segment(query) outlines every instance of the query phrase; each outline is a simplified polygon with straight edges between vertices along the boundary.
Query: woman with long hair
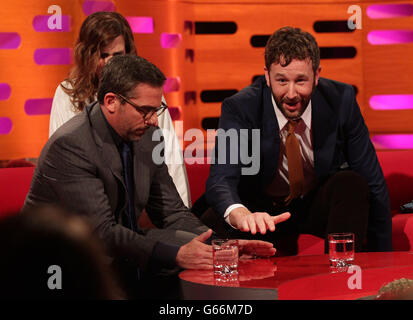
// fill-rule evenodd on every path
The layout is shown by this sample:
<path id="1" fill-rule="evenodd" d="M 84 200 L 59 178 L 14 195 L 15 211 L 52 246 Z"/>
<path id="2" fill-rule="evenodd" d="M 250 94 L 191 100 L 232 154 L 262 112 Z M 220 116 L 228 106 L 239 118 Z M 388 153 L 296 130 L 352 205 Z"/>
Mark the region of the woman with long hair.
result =
<path id="1" fill-rule="evenodd" d="M 100 72 L 106 63 L 115 55 L 132 54 L 137 54 L 132 31 L 126 19 L 117 12 L 97 12 L 88 16 L 83 23 L 74 50 L 74 65 L 70 71 L 68 77 L 57 87 L 53 101 L 50 117 L 49 132 L 49 137 L 64 123 L 84 109 L 86 105 L 96 100 Z M 179 144 L 169 112 L 167 110 L 158 117 L 158 125 L 162 129 L 165 140 L 165 159 L 182 159 Z M 191 207 L 188 183 L 184 162 L 177 163 L 167 163 L 168 170 L 183 201 L 187 207 Z"/>

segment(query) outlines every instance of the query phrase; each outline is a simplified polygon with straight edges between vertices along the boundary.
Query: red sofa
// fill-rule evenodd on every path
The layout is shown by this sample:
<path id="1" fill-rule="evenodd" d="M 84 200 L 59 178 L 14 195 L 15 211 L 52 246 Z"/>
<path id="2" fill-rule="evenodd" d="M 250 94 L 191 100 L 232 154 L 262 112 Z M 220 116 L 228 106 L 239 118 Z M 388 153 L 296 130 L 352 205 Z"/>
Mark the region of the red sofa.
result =
<path id="1" fill-rule="evenodd" d="M 413 150 L 408 151 L 386 151 L 378 152 L 378 157 L 383 169 L 386 180 L 389 190 L 393 220 L 393 246 L 395 251 L 408 251 L 413 250 L 413 214 L 401 214 L 399 211 L 399 206 L 413 200 L 413 165 Z M 0 168 L 0 218 L 7 215 L 16 213 L 21 209 L 26 195 L 29 189 L 34 167 L 21 167 L 19 168 Z M 187 170 L 192 200 L 194 202 L 202 195 L 205 190 L 205 183 L 209 173 L 209 164 L 195 163 L 191 165 L 187 164 Z M 302 235 L 299 240 L 299 250 L 300 254 L 318 254 L 323 252 L 323 241 L 319 238 L 309 235 Z"/>
<path id="2" fill-rule="evenodd" d="M 30 167 L 18 167 L 0 168 L 0 218 L 13 214 L 18 213 L 21 209 L 23 205 L 26 195 L 29 190 L 32 177 L 35 167 L 34 166 Z"/>

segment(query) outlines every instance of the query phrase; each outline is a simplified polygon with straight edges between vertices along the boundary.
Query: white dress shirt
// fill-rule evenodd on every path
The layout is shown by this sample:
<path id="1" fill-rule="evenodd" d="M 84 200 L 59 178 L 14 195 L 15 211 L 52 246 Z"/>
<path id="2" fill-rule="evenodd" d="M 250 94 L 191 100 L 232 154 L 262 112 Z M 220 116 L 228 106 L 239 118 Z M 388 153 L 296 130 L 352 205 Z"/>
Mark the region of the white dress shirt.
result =
<path id="1" fill-rule="evenodd" d="M 312 137 L 311 124 L 311 114 L 312 106 L 310 101 L 308 106 L 301 117 L 302 120 L 295 129 L 295 134 L 299 142 L 303 161 L 304 181 L 304 189 L 303 193 L 305 194 L 314 187 L 316 179 L 314 169 L 314 158 Z M 277 197 L 286 197 L 289 193 L 288 164 L 285 149 L 285 143 L 288 132 L 287 128 L 288 120 L 283 114 L 277 106 L 272 95 L 272 102 L 280 130 L 280 136 L 281 140 L 280 149 L 280 158 L 277 172 L 273 182 L 277 187 L 272 189 L 276 190 L 276 192 L 270 196 Z M 233 209 L 246 206 L 240 204 L 233 204 L 227 208 L 224 214 L 224 218 L 227 223 L 231 225 L 229 221 L 229 214 Z"/>
<path id="2" fill-rule="evenodd" d="M 188 179 L 187 178 L 186 170 L 179 142 L 175 132 L 172 120 L 168 111 L 167 110 L 158 117 L 158 125 L 163 131 L 165 143 L 165 159 L 179 159 L 179 161 L 170 161 L 173 163 L 166 162 L 170 176 L 171 176 L 184 204 L 189 208 L 191 207 L 191 203 Z M 69 95 L 65 93 L 60 85 L 57 86 L 53 100 L 49 123 L 49 137 L 64 123 L 80 112 L 76 109 L 75 109 L 70 99 Z M 67 88 L 70 88 L 70 84 L 65 81 L 61 83 Z M 164 97 L 162 97 L 163 101 L 165 102 Z"/>

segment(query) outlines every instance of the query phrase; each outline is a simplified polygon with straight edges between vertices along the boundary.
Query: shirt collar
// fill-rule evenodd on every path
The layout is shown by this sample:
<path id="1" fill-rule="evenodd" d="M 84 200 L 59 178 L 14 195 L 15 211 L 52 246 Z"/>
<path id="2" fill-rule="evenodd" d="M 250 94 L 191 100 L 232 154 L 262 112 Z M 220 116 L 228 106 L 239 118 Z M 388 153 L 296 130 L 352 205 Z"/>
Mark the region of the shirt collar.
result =
<path id="1" fill-rule="evenodd" d="M 288 121 L 287 119 L 280 110 L 277 105 L 273 96 L 274 95 L 271 95 L 272 99 L 272 103 L 274 108 L 278 123 L 280 131 L 284 128 Z M 308 129 L 311 130 L 311 114 L 312 106 L 311 99 L 308 106 L 302 115 L 301 118 L 305 124 Z"/>

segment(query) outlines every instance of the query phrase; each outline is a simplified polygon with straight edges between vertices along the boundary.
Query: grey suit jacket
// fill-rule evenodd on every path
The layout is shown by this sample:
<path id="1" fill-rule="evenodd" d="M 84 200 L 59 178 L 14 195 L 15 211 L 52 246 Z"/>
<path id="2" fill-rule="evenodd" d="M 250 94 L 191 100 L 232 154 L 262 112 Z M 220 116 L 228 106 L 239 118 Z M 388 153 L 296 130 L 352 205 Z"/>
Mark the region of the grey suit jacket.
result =
<path id="1" fill-rule="evenodd" d="M 162 261 L 162 257 L 153 257 L 152 252 L 159 239 L 145 235 L 145 231 L 134 232 L 122 225 L 122 213 L 126 208 L 126 201 L 122 195 L 127 195 L 122 170 L 121 159 L 110 132 L 99 103 L 96 102 L 86 107 L 84 111 L 67 122 L 48 140 L 41 153 L 23 209 L 27 210 L 34 205 L 49 203 L 59 204 L 72 211 L 85 214 L 91 224 L 94 231 L 103 242 L 110 257 L 136 265 L 145 270 L 151 257 Z M 159 142 L 151 140 L 155 127 L 147 130 L 139 142 L 133 142 L 134 159 L 135 211 L 138 216 L 145 207 L 154 225 L 164 230 L 160 239 L 168 239 L 169 244 L 177 244 L 174 240 L 176 229 L 199 234 L 207 229 L 183 204 L 165 164 L 157 165 L 152 161 L 152 151 Z"/>

